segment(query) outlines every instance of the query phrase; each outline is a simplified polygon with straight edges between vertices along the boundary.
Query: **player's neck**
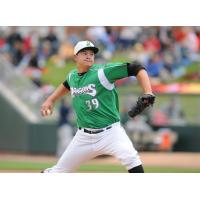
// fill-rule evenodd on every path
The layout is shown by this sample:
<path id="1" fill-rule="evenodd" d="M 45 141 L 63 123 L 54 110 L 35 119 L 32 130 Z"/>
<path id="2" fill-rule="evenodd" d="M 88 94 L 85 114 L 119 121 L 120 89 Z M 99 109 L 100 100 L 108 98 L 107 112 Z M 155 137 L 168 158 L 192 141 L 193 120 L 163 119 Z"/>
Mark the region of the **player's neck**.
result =
<path id="1" fill-rule="evenodd" d="M 90 68 L 92 66 L 77 66 L 77 69 L 78 73 L 83 73 L 87 72 Z"/>

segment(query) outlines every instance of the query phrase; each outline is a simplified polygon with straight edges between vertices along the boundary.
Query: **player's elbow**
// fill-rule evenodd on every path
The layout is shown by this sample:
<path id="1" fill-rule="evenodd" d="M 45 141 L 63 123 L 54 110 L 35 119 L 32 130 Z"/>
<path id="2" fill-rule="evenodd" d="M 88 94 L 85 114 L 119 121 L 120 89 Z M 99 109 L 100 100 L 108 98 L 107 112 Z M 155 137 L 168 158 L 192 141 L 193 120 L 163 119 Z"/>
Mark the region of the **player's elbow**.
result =
<path id="1" fill-rule="evenodd" d="M 128 76 L 137 76 L 138 72 L 141 70 L 146 70 L 144 66 L 139 62 L 137 61 L 135 61 L 131 63 L 128 63 L 127 69 L 128 71 Z"/>

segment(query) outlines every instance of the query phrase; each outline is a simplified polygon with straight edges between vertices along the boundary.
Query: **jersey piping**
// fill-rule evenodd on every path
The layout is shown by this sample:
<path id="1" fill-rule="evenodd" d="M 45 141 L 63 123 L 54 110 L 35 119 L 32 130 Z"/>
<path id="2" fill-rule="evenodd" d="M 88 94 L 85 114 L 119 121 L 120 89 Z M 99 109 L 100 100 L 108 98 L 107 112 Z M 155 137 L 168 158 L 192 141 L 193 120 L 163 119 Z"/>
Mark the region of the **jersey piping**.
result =
<path id="1" fill-rule="evenodd" d="M 114 84 L 111 84 L 106 77 L 104 73 L 103 68 L 102 68 L 98 70 L 98 77 L 101 84 L 103 86 L 108 90 L 110 90 L 114 89 Z"/>

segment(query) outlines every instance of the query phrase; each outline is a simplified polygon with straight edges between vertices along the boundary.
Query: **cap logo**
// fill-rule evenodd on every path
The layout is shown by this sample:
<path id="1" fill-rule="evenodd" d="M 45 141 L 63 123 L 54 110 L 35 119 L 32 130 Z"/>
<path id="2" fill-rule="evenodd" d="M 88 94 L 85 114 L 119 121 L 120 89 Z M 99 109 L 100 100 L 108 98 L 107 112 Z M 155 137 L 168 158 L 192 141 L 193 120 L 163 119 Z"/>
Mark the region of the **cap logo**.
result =
<path id="1" fill-rule="evenodd" d="M 90 41 L 87 41 L 86 46 L 92 46 Z"/>

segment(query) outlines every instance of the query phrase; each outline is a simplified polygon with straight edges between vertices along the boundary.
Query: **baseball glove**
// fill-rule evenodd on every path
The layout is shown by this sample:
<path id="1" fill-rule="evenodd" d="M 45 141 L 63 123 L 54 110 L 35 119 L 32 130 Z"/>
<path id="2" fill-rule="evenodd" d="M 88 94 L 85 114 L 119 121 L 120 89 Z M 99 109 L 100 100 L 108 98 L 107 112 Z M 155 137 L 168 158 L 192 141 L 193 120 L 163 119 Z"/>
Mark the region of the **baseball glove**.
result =
<path id="1" fill-rule="evenodd" d="M 129 116 L 133 118 L 134 117 L 139 114 L 143 111 L 146 110 L 144 109 L 151 105 L 152 107 L 155 101 L 155 96 L 151 94 L 143 94 L 143 95 L 139 97 L 135 106 L 133 106 L 133 107 L 128 113 Z"/>

